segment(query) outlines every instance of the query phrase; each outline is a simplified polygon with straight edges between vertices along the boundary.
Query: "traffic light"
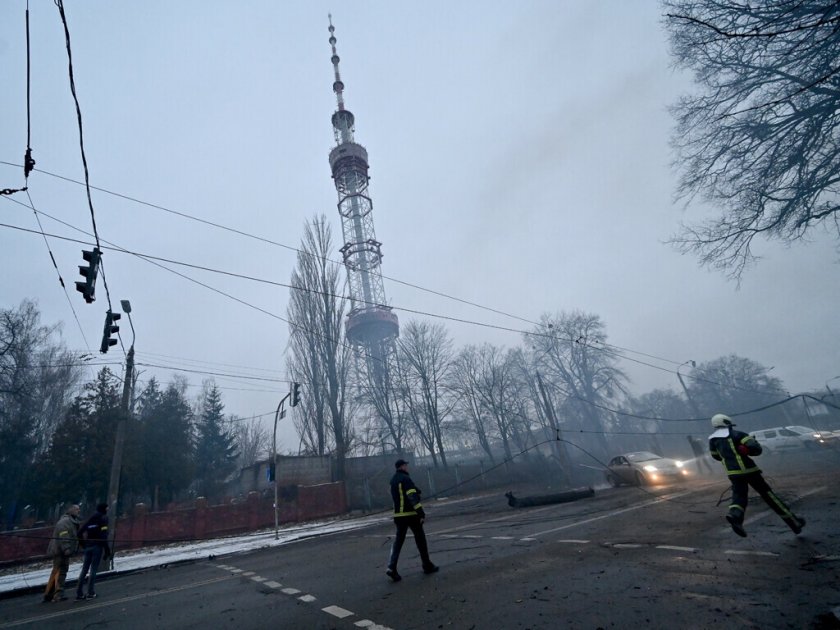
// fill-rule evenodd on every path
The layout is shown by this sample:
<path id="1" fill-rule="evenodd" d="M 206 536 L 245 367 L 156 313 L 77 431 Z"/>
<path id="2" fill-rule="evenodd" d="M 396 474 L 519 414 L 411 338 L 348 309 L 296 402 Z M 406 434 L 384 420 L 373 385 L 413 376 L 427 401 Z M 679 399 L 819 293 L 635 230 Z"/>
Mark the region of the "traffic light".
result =
<path id="1" fill-rule="evenodd" d="M 292 383 L 291 398 L 291 402 L 290 406 L 293 407 L 297 406 L 300 402 L 300 383 L 294 382 Z"/>
<path id="2" fill-rule="evenodd" d="M 79 273 L 85 278 L 85 282 L 79 281 L 76 282 L 76 289 L 83 294 L 85 301 L 89 304 L 95 301 L 95 284 L 101 257 L 101 251 L 95 247 L 90 251 L 82 250 L 83 259 L 88 263 L 88 266 L 79 266 Z"/>
<path id="3" fill-rule="evenodd" d="M 114 324 L 122 316 L 118 313 L 112 313 L 109 309 L 106 314 L 105 326 L 104 326 L 102 342 L 100 348 L 101 353 L 106 353 L 110 347 L 118 343 L 117 339 L 113 339 L 111 336 L 119 332 L 119 326 Z"/>

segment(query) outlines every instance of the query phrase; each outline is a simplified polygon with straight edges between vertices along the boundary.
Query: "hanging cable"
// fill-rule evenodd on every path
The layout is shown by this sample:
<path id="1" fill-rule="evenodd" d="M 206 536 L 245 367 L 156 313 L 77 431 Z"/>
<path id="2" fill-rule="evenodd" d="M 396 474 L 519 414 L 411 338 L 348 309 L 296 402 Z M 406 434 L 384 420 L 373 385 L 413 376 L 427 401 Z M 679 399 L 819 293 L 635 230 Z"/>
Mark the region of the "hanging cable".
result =
<path id="1" fill-rule="evenodd" d="M 68 69 L 71 91 L 75 105 L 79 135 L 79 142 L 84 174 L 85 186 L 96 246 L 99 249 L 100 242 L 92 199 L 89 172 L 84 143 L 82 115 L 77 95 L 74 76 L 70 35 L 63 4 L 63 0 L 53 0 L 59 10 L 65 34 L 65 41 L 68 59 Z M 104 266 L 100 261 L 100 271 L 105 289 L 109 312 L 113 310 L 108 286 L 104 271 Z"/>
<path id="2" fill-rule="evenodd" d="M 30 96 L 30 88 L 31 84 L 30 75 L 31 64 L 30 59 L 30 40 L 29 17 L 29 0 L 27 0 L 26 15 L 26 101 L 27 123 L 27 145 L 24 160 L 24 176 L 28 183 L 28 177 L 35 165 L 35 161 L 32 157 L 31 142 L 31 125 Z M 25 186 L 23 190 L 27 190 Z"/>

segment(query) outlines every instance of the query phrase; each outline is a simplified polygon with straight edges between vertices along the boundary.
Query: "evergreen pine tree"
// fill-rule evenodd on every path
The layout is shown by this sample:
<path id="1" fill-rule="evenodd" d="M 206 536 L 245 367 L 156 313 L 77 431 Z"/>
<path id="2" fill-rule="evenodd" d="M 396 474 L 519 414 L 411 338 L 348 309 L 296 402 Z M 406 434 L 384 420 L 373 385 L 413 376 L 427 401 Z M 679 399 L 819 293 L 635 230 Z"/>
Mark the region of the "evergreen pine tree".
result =
<path id="1" fill-rule="evenodd" d="M 196 426 L 196 437 L 195 460 L 197 488 L 201 495 L 214 500 L 222 497 L 224 483 L 236 468 L 237 452 L 235 436 L 229 428 L 223 413 L 224 409 L 220 391 L 215 383 L 210 382 L 206 386 L 201 405 L 201 411 Z"/>

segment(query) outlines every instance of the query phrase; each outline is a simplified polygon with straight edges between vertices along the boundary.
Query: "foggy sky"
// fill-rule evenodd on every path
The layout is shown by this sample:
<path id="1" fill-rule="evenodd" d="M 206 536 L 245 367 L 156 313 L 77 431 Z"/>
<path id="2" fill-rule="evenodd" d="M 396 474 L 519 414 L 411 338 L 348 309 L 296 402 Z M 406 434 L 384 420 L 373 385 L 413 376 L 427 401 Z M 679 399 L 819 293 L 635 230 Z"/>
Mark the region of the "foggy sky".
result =
<path id="1" fill-rule="evenodd" d="M 666 108 L 691 87 L 690 77 L 672 72 L 659 7 L 655 2 L 544 1 L 513 5 L 504 2 L 358 3 L 87 0 L 66 5 L 92 185 L 288 245 L 274 246 L 94 190 L 93 202 L 100 237 L 130 250 L 288 284 L 305 219 L 324 213 L 331 223 L 335 242 L 343 242 L 327 156 L 334 143 L 329 119 L 335 108 L 326 15 L 332 11 L 347 107 L 356 115 L 356 140 L 369 149 L 376 235 L 383 244 L 384 275 L 515 315 L 512 319 L 386 279 L 385 290 L 403 324 L 416 317 L 403 308 L 526 331 L 545 312 L 578 309 L 601 316 L 611 343 L 666 360 L 643 359 L 663 369 L 624 362 L 636 395 L 657 387 L 678 388 L 674 363 L 708 361 L 734 352 L 772 368 L 790 392 L 824 388 L 825 381 L 840 374 L 838 254 L 824 233 L 793 247 L 755 243 L 764 260 L 746 272 L 740 287 L 663 243 L 686 220 L 698 220 L 714 210 L 695 204 L 687 212 L 672 200 L 676 181 L 667 140 L 673 125 Z M 285 380 L 287 289 L 174 266 L 179 271 L 275 316 L 234 301 L 130 255 L 105 250 L 105 269 L 113 303 L 131 299 L 141 377 L 170 381 L 172 371 L 148 365 Z M 100 277 L 95 304 L 87 306 L 74 288 L 83 245 L 49 239 L 88 344 L 87 349 L 40 236 L 2 227 L 0 240 L 6 271 L 0 278 L 2 308 L 36 298 L 46 324 L 61 322 L 68 347 L 97 356 L 107 302 Z M 32 145 L 37 168 L 80 181 L 83 176 L 61 21 L 52 0 L 30 0 Z M 0 160 L 20 165 L 26 145 L 25 0 L 5 0 L 0 5 Z M 36 171 L 29 178 L 35 208 L 89 232 L 92 222 L 83 187 Z M 228 412 L 247 417 L 274 411 L 287 383 L 217 377 Z M 444 322 L 458 346 L 470 343 L 521 344 L 521 334 L 432 318 Z M 32 211 L 0 196 L 1 222 L 38 230 Z M 0 164 L 0 189 L 23 185 L 22 169 Z M 92 240 L 42 215 L 45 232 Z M 280 450 L 297 450 L 297 440 L 286 419 Z M 203 374 L 185 373 L 197 394 Z M 125 359 L 118 345 L 105 358 L 118 363 Z M 132 337 L 124 317 L 122 331 L 126 349 Z"/>

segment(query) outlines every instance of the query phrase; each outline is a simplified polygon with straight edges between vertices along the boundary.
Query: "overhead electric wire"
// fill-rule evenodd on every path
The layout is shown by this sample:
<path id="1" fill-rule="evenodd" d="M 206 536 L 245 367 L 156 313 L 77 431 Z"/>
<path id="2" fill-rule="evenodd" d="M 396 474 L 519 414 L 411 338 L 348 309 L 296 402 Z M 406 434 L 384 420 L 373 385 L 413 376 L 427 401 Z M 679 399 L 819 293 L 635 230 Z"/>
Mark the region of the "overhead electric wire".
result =
<path id="1" fill-rule="evenodd" d="M 103 188 L 91 186 L 92 189 L 136 203 L 246 237 L 336 264 L 342 263 L 260 236 L 204 219 Z M 623 353 L 630 353 L 679 366 L 682 362 L 614 344 L 597 341 L 603 348 L 587 343 L 589 348 L 606 352 L 616 350 L 615 355 L 634 363 L 672 374 L 673 370 L 630 357 Z M 554 335 L 521 330 L 467 319 L 448 316 L 402 307 L 391 307 L 397 310 L 419 315 L 526 335 L 557 338 L 562 341 L 571 341 L 571 339 L 559 338 Z M 515 315 L 404 281 L 373 271 L 381 278 L 485 310 L 540 327 L 544 324 Z M 286 284 L 180 262 L 173 260 L 143 255 L 124 249 L 120 251 L 138 256 L 191 267 L 207 271 L 300 290 L 318 292 L 304 287 L 296 287 Z M 38 169 L 36 170 L 46 175 L 79 185 L 86 184 L 65 176 Z M 714 381 L 692 374 L 685 374 L 685 378 L 719 384 Z M 18 166 L 12 163 L 0 160 L 0 164 Z M 333 297 L 346 298 L 329 294 Z"/>
<path id="2" fill-rule="evenodd" d="M 328 257 L 324 257 L 257 235 L 165 207 L 106 189 L 93 186 L 92 188 L 101 192 L 201 223 L 242 236 L 276 246 L 301 254 L 317 258 L 338 265 L 344 264 Z M 385 275 L 378 271 L 371 271 L 372 274 L 377 275 L 383 279 L 426 292 L 484 310 L 537 326 L 542 325 L 532 320 L 473 302 Z M 613 344 L 603 344 L 622 351 L 636 354 L 676 365 L 681 363 L 677 361 Z M 38 169 L 38 171 L 52 177 L 79 185 L 83 183 L 68 177 Z M 0 160 L 0 164 L 14 166 L 14 164 Z M 513 330 L 503 327 L 498 327 L 504 330 Z M 456 321 L 463 321 L 456 318 L 452 318 Z M 470 320 L 462 320 L 469 324 Z"/>
<path id="3" fill-rule="evenodd" d="M 75 105 L 79 136 L 79 144 L 84 174 L 84 181 L 94 236 L 97 249 L 100 245 L 100 241 L 92 199 L 88 164 L 84 144 L 84 138 L 82 114 L 76 90 L 69 28 L 64 9 L 63 0 L 53 0 L 59 11 L 65 35 L 65 42 L 68 60 L 68 72 L 71 91 Z M 105 290 L 109 313 L 113 310 L 103 261 L 99 260 L 99 270 Z M 125 349 L 120 336 L 120 342 L 124 355 Z"/>
<path id="4" fill-rule="evenodd" d="M 339 343 L 341 341 L 328 338 L 318 331 L 310 330 L 283 317 L 252 304 L 214 287 L 163 265 L 156 261 L 163 261 L 167 263 L 271 285 L 344 299 L 344 296 L 305 287 L 299 287 L 285 283 L 255 277 L 132 251 L 104 240 L 113 247 L 102 247 L 138 257 L 167 271 L 242 304 L 311 334 Z M 578 343 L 594 350 L 603 352 L 626 360 L 671 374 L 675 372 L 666 368 L 624 355 L 611 349 L 611 345 L 598 342 L 603 348 L 597 346 L 581 338 L 574 340 L 569 337 L 561 337 L 555 334 L 517 329 L 422 311 L 402 307 L 394 306 L 395 310 L 451 321 L 473 325 L 527 336 L 544 338 L 571 343 Z M 37 211 L 53 220 L 87 235 L 85 231 L 46 213 Z M 32 233 L 40 233 L 33 230 L 0 222 L 0 227 L 6 227 Z M 687 374 L 687 378 L 707 382 L 711 384 L 721 385 L 721 383 L 701 377 Z M 48 234 L 54 238 L 85 244 L 84 241 L 54 234 Z M 768 393 L 734 385 L 734 389 L 763 394 Z M 26 207 L 22 202 L 9 198 L 13 202 Z M 357 348 L 341 344 L 355 350 Z"/>
<path id="5" fill-rule="evenodd" d="M 31 136 L 31 61 L 29 0 L 27 0 L 25 16 L 26 44 L 26 147 L 23 167 L 25 184 L 21 190 L 25 191 L 39 228 L 43 234 L 43 227 L 41 223 L 39 214 L 29 191 L 28 177 L 36 162 L 32 159 Z M 49 254 L 52 264 L 56 271 L 58 279 L 86 347 L 90 353 L 90 347 L 82 326 L 69 295 L 65 284 L 46 235 L 42 235 Z"/>

